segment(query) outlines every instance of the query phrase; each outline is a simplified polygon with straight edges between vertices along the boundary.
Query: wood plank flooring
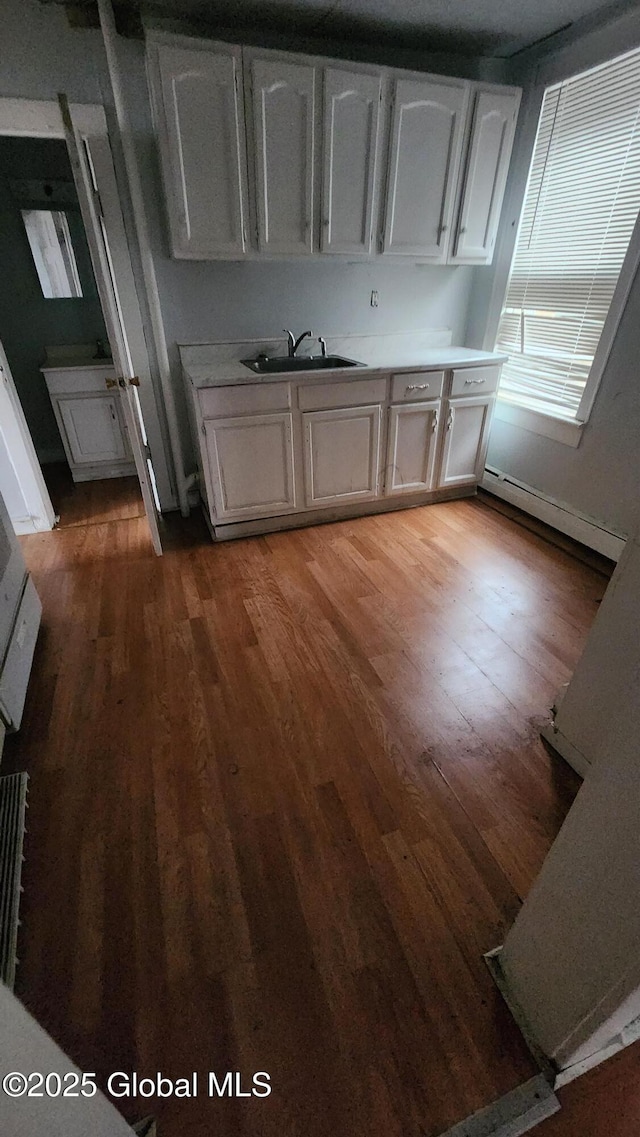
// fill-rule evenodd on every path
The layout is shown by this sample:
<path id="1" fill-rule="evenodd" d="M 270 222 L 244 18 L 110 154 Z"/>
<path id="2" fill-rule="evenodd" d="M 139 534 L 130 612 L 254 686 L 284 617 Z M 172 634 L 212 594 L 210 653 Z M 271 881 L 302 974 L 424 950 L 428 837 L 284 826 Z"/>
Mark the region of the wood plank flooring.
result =
<path id="1" fill-rule="evenodd" d="M 18 995 L 79 1065 L 105 1079 L 112 1070 L 181 1076 L 240 1070 L 244 1087 L 255 1071 L 268 1071 L 274 1092 L 267 1098 L 168 1100 L 118 1102 L 129 1119 L 154 1110 L 163 1137 L 430 1137 L 532 1076 L 533 1064 L 490 979 L 480 955 L 500 943 L 560 826 L 580 783 L 568 766 L 544 750 L 537 731 L 561 684 L 568 681 L 606 585 L 605 577 L 475 500 L 467 500 L 213 546 L 200 519 L 171 520 L 165 557 L 154 558 L 142 518 L 86 526 L 25 538 L 22 544 L 45 607 L 23 729 L 6 747 L 4 767 L 27 768 L 32 775 Z"/>
<path id="2" fill-rule="evenodd" d="M 74 484 L 67 462 L 49 464 L 42 467 L 43 473 L 55 512 L 59 517 L 58 528 L 66 528 L 80 525 L 97 524 L 143 516 L 144 510 L 139 482 L 135 475 L 120 478 L 100 479 Z"/>

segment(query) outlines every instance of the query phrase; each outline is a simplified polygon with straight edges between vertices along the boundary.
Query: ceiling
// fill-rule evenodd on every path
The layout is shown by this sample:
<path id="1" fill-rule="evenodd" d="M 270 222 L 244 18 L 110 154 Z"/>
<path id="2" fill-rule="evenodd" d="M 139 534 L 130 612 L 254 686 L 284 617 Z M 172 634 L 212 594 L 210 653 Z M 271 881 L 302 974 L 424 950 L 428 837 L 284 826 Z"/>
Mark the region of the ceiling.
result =
<path id="1" fill-rule="evenodd" d="M 590 22 L 638 5 L 636 0 L 552 0 L 112 0 L 121 34 L 141 34 L 140 17 L 148 21 L 187 22 L 192 30 L 201 29 L 209 35 L 217 29 L 232 30 L 242 42 L 252 42 L 251 37 L 268 35 L 344 44 L 347 52 L 356 45 L 374 47 L 378 53 L 394 48 L 423 53 L 506 59 L 582 21 Z M 65 4 L 71 23 L 82 26 L 98 26 L 96 0 L 39 0 L 43 3 Z"/>
<path id="2" fill-rule="evenodd" d="M 332 40 L 348 36 L 361 42 L 467 55 L 509 57 L 577 21 L 611 7 L 611 0 L 145 0 L 141 8 L 159 15 L 191 17 L 206 23 L 251 28 L 257 25 L 275 32 L 302 34 Z"/>

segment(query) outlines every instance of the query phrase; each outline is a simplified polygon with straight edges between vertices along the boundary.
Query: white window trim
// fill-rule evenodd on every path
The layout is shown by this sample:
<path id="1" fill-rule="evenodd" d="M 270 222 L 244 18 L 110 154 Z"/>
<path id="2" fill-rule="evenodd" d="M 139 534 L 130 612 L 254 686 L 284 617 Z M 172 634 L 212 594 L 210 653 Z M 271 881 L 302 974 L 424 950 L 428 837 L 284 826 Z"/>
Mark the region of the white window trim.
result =
<path id="1" fill-rule="evenodd" d="M 577 448 L 580 442 L 585 422 L 564 418 L 525 407 L 498 394 L 493 418 L 553 439 L 564 444 Z"/>

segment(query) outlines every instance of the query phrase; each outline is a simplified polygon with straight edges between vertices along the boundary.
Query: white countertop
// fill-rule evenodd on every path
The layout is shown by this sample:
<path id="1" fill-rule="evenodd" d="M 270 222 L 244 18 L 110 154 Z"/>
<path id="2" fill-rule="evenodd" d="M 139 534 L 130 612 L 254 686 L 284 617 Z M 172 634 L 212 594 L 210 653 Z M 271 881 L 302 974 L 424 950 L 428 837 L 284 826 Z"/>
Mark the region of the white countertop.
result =
<path id="1" fill-rule="evenodd" d="M 327 353 L 359 361 L 365 366 L 330 369 L 262 374 L 255 373 L 239 361 L 243 358 L 255 358 L 261 350 L 272 356 L 286 355 L 286 343 L 281 340 L 270 340 L 212 344 L 178 345 L 185 376 L 196 388 L 205 387 L 262 383 L 295 379 L 348 377 L 355 378 L 393 371 L 400 373 L 413 370 L 447 369 L 505 362 L 508 357 L 502 354 L 443 344 L 436 346 L 434 340 L 446 338 L 446 333 L 404 334 L 398 335 L 327 337 Z M 309 344 L 312 354 L 319 354 L 317 342 L 306 340 L 298 354 L 309 354 Z"/>
<path id="2" fill-rule="evenodd" d="M 53 363 L 47 361 L 39 367 L 41 372 L 46 373 L 60 371 L 91 371 L 102 370 L 114 373 L 114 364 L 112 360 L 97 359 L 80 361 L 77 358 L 71 357 L 68 360 L 62 359 Z"/>

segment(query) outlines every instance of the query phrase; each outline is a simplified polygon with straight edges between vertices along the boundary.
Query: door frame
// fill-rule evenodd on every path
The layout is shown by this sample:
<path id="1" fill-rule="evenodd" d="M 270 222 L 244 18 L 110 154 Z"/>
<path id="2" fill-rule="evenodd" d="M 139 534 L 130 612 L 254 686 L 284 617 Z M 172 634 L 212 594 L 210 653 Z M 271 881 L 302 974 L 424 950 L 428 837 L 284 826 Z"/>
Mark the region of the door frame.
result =
<path id="1" fill-rule="evenodd" d="M 75 131 L 82 139 L 92 139 L 103 170 L 111 166 L 104 202 L 100 202 L 100 208 L 111 215 L 101 218 L 108 236 L 114 226 L 119 229 L 117 241 L 112 242 L 119 254 L 112 267 L 120 299 L 120 316 L 135 372 L 141 382 L 134 395 L 139 398 L 160 501 L 164 510 L 176 508 L 175 475 L 168 458 L 169 449 L 165 438 L 169 426 L 162 421 L 152 378 L 152 370 L 134 274 L 125 239 L 123 243 L 124 226 L 104 107 L 98 104 L 73 104 L 69 107 Z M 0 98 L 0 135 L 58 139 L 67 142 L 62 113 L 58 101 L 33 100 L 14 98 Z M 96 276 L 101 272 L 100 266 L 93 263 Z M 96 280 L 102 298 L 101 280 Z M 91 242 L 91 234 L 87 231 L 87 239 Z M 87 228 L 86 211 L 83 216 Z"/>
<path id="2" fill-rule="evenodd" d="M 26 506 L 25 517 L 11 517 L 13 528 L 18 535 L 53 530 L 56 520 L 56 516 L 19 397 L 17 393 L 7 358 L 0 339 L 0 440 L 4 445 Z"/>

